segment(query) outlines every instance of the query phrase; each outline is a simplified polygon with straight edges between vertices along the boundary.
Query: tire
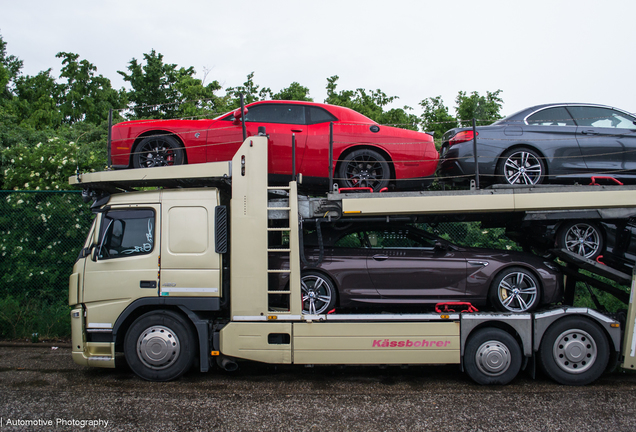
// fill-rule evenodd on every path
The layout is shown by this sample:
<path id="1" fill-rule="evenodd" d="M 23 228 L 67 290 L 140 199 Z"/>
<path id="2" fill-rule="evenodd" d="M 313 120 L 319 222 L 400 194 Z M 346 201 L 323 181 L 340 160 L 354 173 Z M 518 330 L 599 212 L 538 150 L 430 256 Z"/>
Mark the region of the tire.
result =
<path id="1" fill-rule="evenodd" d="M 197 349 L 194 337 L 194 331 L 188 323 L 179 315 L 170 311 L 154 311 L 145 314 L 136 319 L 126 334 L 124 342 L 124 354 L 128 364 L 135 374 L 146 380 L 153 381 L 169 381 L 178 378 L 190 369 L 193 363 Z"/>
<path id="2" fill-rule="evenodd" d="M 465 348 L 464 357 L 464 366 L 467 373 L 477 384 L 488 385 L 505 385 L 512 381 L 517 375 L 521 367 L 522 359 L 522 353 L 519 344 L 509 333 L 497 328 L 483 328 L 471 334 Z"/>
<path id="3" fill-rule="evenodd" d="M 301 281 L 301 289 L 303 309 L 303 313 L 308 314 L 320 314 L 329 312 L 335 307 L 336 301 L 336 288 L 329 278 L 318 272 L 311 271 L 303 273 Z"/>
<path id="4" fill-rule="evenodd" d="M 518 148 L 507 151 L 503 154 L 497 169 L 497 177 L 506 184 L 529 185 L 533 185 L 540 184 L 544 182 L 546 172 L 544 158 L 535 151 L 527 148 Z"/>
<path id="5" fill-rule="evenodd" d="M 157 135 L 144 138 L 135 149 L 133 156 L 133 168 L 143 168 L 174 165 L 180 165 L 184 163 L 184 150 L 179 143 L 174 137 L 168 136 Z"/>
<path id="6" fill-rule="evenodd" d="M 351 188 L 356 187 L 370 187 L 377 192 L 389 185 L 391 174 L 389 164 L 385 158 L 379 153 L 373 150 L 367 149 L 361 149 L 352 152 L 345 156 L 340 165 L 338 171 L 338 176 L 341 183 L 341 187 Z"/>
<path id="7" fill-rule="evenodd" d="M 489 293 L 491 303 L 497 310 L 507 312 L 528 312 L 534 310 L 540 304 L 541 290 L 540 285 L 536 276 L 524 268 L 518 267 L 510 267 L 500 272 L 492 282 Z"/>
<path id="8" fill-rule="evenodd" d="M 600 377 L 606 369 L 609 361 L 609 343 L 605 335 L 598 325 L 588 319 L 581 317 L 566 317 L 552 324 L 544 334 L 539 351 L 540 365 L 547 375 L 560 384 L 569 385 L 586 385 Z"/>
<path id="9" fill-rule="evenodd" d="M 564 248 L 569 251 L 589 259 L 594 260 L 603 252 L 604 244 L 604 236 L 599 226 L 594 223 L 586 222 L 568 222 L 561 226 L 558 231 L 556 239 L 557 248 Z"/>

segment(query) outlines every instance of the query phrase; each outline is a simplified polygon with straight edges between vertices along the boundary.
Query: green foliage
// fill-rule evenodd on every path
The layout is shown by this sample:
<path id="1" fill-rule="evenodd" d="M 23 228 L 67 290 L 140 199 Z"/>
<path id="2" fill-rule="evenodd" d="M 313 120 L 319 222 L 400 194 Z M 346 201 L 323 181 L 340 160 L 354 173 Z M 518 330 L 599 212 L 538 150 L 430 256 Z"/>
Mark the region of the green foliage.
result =
<path id="1" fill-rule="evenodd" d="M 103 155 L 99 154 L 95 143 L 81 147 L 78 143 L 63 136 L 51 136 L 46 140 L 33 145 L 21 142 L 5 150 L 3 156 L 5 161 L 3 165 L 3 189 L 26 190 L 68 190 L 68 178 L 74 174 L 79 166 L 80 171 L 94 171 L 103 169 L 105 165 Z M 71 131 L 62 129 L 61 132 L 71 135 Z M 100 134 L 93 130 L 92 134 Z"/>
<path id="2" fill-rule="evenodd" d="M 229 99 L 228 102 L 228 109 L 234 109 L 240 107 L 240 95 L 242 94 L 244 98 L 244 104 L 248 104 L 253 102 L 272 98 L 272 92 L 270 88 L 260 88 L 260 86 L 255 84 L 253 79 L 254 75 L 254 71 L 247 75 L 247 79 L 242 86 L 232 87 L 227 88 L 226 93 Z"/>
<path id="3" fill-rule="evenodd" d="M 60 338 L 67 338 L 71 336 L 70 319 L 70 308 L 66 302 L 58 300 L 52 303 L 33 298 L 22 296 L 9 296 L 0 299 L 0 339 L 28 339 L 36 343 L 39 339 Z"/>
<path id="4" fill-rule="evenodd" d="M 486 125 L 502 118 L 500 111 L 504 102 L 499 96 L 502 90 L 498 90 L 494 92 L 487 91 L 485 96 L 480 96 L 478 92 L 474 91 L 469 95 L 464 91 L 460 91 L 456 99 L 456 105 L 457 118 L 463 127 L 469 126 L 473 118 L 477 120 L 477 125 Z"/>
<path id="5" fill-rule="evenodd" d="M 125 107 L 125 92 L 118 92 L 112 88 L 110 80 L 101 75 L 95 76 L 96 67 L 85 59 L 78 62 L 79 54 L 61 52 L 55 57 L 63 59 L 60 78 L 66 78 L 66 83 L 60 85 L 59 109 L 63 117 L 65 123 L 72 124 L 80 121 L 84 121 L 95 124 L 99 124 L 103 121 L 108 119 L 108 113 L 110 109 L 119 109 Z"/>
<path id="6" fill-rule="evenodd" d="M 342 106 L 352 109 L 368 117 L 378 123 L 398 126 L 406 129 L 417 130 L 419 120 L 417 116 L 406 112 L 412 109 L 404 105 L 404 108 L 392 109 L 385 112 L 384 109 L 388 105 L 399 98 L 396 96 L 388 96 L 380 89 L 368 91 L 363 89 L 336 91 L 338 76 L 334 76 L 327 78 L 327 96 L 325 103 Z"/>
<path id="7" fill-rule="evenodd" d="M 131 117 L 136 119 L 149 118 L 158 119 L 191 116 L 207 116 L 222 112 L 225 108 L 225 99 L 217 97 L 214 93 L 221 88 L 217 80 L 205 86 L 201 80 L 193 77 L 196 72 L 193 67 L 178 69 L 176 64 L 164 64 L 162 54 L 158 53 L 154 49 L 148 54 L 144 54 L 145 65 L 140 64 L 135 58 L 129 62 L 128 73 L 118 71 L 125 81 L 129 82 L 132 88 L 127 94 L 127 98 L 132 104 L 133 115 Z"/>
<path id="8" fill-rule="evenodd" d="M 18 76 L 15 80 L 14 97 L 6 105 L 8 111 L 14 114 L 19 119 L 20 125 L 37 129 L 55 128 L 61 126 L 64 117 L 58 108 L 56 101 L 60 99 L 62 91 L 61 86 L 56 83 L 55 79 L 51 74 L 51 69 L 39 73 L 35 76 Z"/>
<path id="9" fill-rule="evenodd" d="M 444 133 L 448 130 L 457 126 L 457 120 L 448 111 L 448 110 L 440 96 L 425 99 L 420 102 L 420 105 L 424 111 L 420 117 L 422 126 L 424 131 L 434 132 L 434 138 L 439 147 L 441 144 L 441 140 Z"/>
<path id="10" fill-rule="evenodd" d="M 289 87 L 283 89 L 277 93 L 271 96 L 273 100 L 285 100 L 306 101 L 310 102 L 314 100 L 309 96 L 309 89 L 301 85 L 297 82 L 292 82 Z"/>
<path id="11" fill-rule="evenodd" d="M 12 55 L 7 55 L 6 46 L 7 44 L 0 34 L 0 105 L 5 101 L 12 98 L 12 94 L 9 87 L 15 79 L 18 76 L 23 65 L 23 61 Z"/>

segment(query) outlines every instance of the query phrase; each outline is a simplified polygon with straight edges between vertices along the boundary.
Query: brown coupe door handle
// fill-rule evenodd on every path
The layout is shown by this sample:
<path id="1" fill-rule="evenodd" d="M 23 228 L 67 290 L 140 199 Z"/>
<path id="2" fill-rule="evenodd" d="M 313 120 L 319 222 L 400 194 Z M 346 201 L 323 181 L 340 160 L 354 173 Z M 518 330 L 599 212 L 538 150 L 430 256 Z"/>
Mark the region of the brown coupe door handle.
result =
<path id="1" fill-rule="evenodd" d="M 372 258 L 377 261 L 383 261 L 388 259 L 388 256 L 384 255 L 374 255 Z"/>

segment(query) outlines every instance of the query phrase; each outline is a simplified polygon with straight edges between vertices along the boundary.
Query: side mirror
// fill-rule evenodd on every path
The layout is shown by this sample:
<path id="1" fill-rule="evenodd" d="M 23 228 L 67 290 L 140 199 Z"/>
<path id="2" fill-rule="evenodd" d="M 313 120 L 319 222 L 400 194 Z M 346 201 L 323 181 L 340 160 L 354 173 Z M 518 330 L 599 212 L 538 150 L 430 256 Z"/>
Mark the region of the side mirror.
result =
<path id="1" fill-rule="evenodd" d="M 447 249 L 445 244 L 438 240 L 436 242 L 435 240 L 434 248 L 435 250 L 439 250 L 443 251 Z"/>
<path id="2" fill-rule="evenodd" d="M 241 113 L 241 108 L 238 108 L 233 111 L 234 121 L 235 125 L 236 123 L 237 125 L 246 114 L 247 116 L 248 110 L 245 106 L 243 110 Z"/>

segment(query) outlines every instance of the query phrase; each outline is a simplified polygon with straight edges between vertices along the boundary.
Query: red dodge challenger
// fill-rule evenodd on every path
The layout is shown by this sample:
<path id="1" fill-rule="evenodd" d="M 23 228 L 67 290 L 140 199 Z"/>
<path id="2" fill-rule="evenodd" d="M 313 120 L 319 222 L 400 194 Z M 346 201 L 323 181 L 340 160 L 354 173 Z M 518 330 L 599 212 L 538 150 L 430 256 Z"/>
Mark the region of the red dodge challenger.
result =
<path id="1" fill-rule="evenodd" d="M 296 173 L 302 173 L 304 185 L 324 185 L 329 176 L 329 155 L 330 123 L 333 122 L 333 139 L 334 181 L 341 187 L 370 187 L 377 191 L 389 186 L 399 189 L 416 189 L 428 186 L 435 172 L 439 156 L 431 136 L 420 132 L 380 125 L 367 117 L 348 108 L 326 104 L 292 101 L 260 101 L 246 105 L 244 112 L 247 136 L 257 135 L 259 127 L 264 126 L 269 139 L 269 172 L 271 181 L 289 181 L 292 173 L 292 133 L 296 142 Z M 137 168 L 231 160 L 243 141 L 241 111 L 237 109 L 211 120 L 140 120 L 123 122 L 113 126 L 111 147 L 112 163 L 115 168 Z"/>

